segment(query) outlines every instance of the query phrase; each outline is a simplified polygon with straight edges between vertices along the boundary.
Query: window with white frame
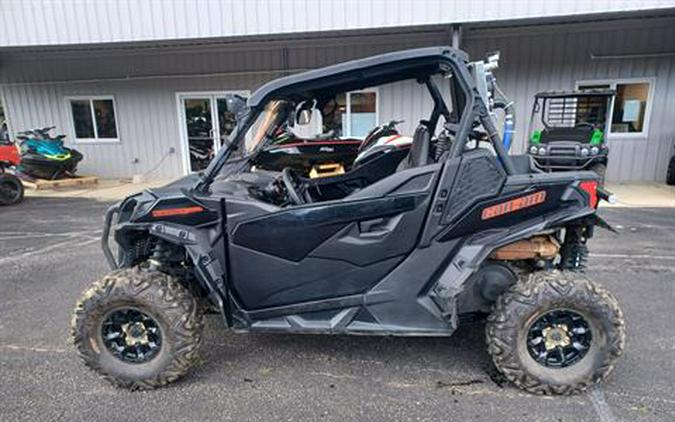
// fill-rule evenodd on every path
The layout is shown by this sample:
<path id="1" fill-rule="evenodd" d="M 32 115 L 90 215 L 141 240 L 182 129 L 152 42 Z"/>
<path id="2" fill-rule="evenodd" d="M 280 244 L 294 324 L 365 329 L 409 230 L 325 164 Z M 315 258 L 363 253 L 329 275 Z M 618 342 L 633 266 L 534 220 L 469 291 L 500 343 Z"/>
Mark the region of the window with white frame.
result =
<path id="1" fill-rule="evenodd" d="M 653 81 L 648 79 L 631 79 L 629 80 L 605 81 L 589 81 L 577 83 L 577 88 L 581 90 L 602 89 L 612 89 L 616 91 L 616 95 L 613 102 L 610 114 L 609 134 L 615 137 L 622 137 L 643 136 L 647 135 L 651 107 L 652 89 Z"/>
<path id="2" fill-rule="evenodd" d="M 374 89 L 348 92 L 336 95 L 334 102 L 331 102 L 324 107 L 324 132 L 332 130 L 338 135 L 342 137 L 363 138 L 378 124 L 378 92 Z"/>
<path id="3" fill-rule="evenodd" d="M 67 99 L 71 117 L 71 123 L 76 141 L 94 142 L 98 141 L 103 142 L 113 142 L 118 141 L 118 132 L 116 119 L 115 104 L 113 97 L 107 96 L 98 96 L 94 97 L 72 97 Z"/>

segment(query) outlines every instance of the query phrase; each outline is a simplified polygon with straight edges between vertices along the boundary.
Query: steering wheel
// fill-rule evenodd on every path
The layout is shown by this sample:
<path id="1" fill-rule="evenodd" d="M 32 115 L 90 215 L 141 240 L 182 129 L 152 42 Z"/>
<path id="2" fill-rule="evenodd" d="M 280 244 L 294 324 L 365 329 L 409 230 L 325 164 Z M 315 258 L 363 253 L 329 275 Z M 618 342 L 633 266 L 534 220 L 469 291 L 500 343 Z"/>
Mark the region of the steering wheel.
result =
<path id="1" fill-rule="evenodd" d="M 307 197 L 306 192 L 300 179 L 298 175 L 289 167 L 285 167 L 282 172 L 282 180 L 283 182 L 289 197 L 295 205 L 301 205 L 310 202 L 305 198 Z"/>

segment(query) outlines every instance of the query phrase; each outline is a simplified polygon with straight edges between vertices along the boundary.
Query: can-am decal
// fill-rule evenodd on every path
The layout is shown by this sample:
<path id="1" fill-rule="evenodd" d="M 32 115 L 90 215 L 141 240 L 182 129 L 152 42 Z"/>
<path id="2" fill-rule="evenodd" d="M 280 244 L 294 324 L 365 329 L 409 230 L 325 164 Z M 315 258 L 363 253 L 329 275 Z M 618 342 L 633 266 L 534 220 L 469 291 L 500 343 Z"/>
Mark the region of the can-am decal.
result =
<path id="1" fill-rule="evenodd" d="M 485 208 L 481 214 L 481 219 L 486 220 L 507 214 L 526 208 L 531 207 L 544 202 L 546 197 L 546 191 L 542 190 L 534 193 Z"/>

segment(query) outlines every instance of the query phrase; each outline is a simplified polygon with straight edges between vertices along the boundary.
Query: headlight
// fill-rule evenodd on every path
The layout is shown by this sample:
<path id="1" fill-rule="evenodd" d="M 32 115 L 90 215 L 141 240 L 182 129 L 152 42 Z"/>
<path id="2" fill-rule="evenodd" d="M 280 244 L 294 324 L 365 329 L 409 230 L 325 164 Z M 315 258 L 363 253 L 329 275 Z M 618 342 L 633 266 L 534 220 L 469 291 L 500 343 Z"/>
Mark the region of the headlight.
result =
<path id="1" fill-rule="evenodd" d="M 538 148 L 538 147 L 534 145 L 530 147 L 530 153 L 533 154 L 537 154 Z"/>
<path id="2" fill-rule="evenodd" d="M 595 155 L 599 153 L 599 148 L 594 146 L 595 147 L 591 147 L 590 151 L 592 155 Z"/>
<path id="3" fill-rule="evenodd" d="M 539 155 L 545 155 L 546 153 L 546 148 L 542 147 L 540 147 L 538 151 Z"/>
<path id="4" fill-rule="evenodd" d="M 589 152 L 588 148 L 585 148 L 585 147 L 581 149 L 580 154 L 580 155 L 584 157 L 587 156 L 588 156 Z"/>

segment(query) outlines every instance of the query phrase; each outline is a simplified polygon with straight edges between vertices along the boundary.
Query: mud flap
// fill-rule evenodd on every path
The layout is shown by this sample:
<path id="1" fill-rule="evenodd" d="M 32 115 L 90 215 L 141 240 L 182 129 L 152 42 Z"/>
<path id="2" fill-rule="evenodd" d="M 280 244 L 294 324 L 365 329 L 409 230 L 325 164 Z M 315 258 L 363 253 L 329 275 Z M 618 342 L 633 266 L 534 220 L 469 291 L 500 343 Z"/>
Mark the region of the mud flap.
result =
<path id="1" fill-rule="evenodd" d="M 458 324 L 457 298 L 464 289 L 464 284 L 476 270 L 481 261 L 479 258 L 484 251 L 484 247 L 479 245 L 473 246 L 465 246 L 460 250 L 442 274 L 437 282 L 431 290 L 430 295 L 435 304 L 439 307 L 443 314 L 449 321 L 453 330 L 457 328 Z"/>

